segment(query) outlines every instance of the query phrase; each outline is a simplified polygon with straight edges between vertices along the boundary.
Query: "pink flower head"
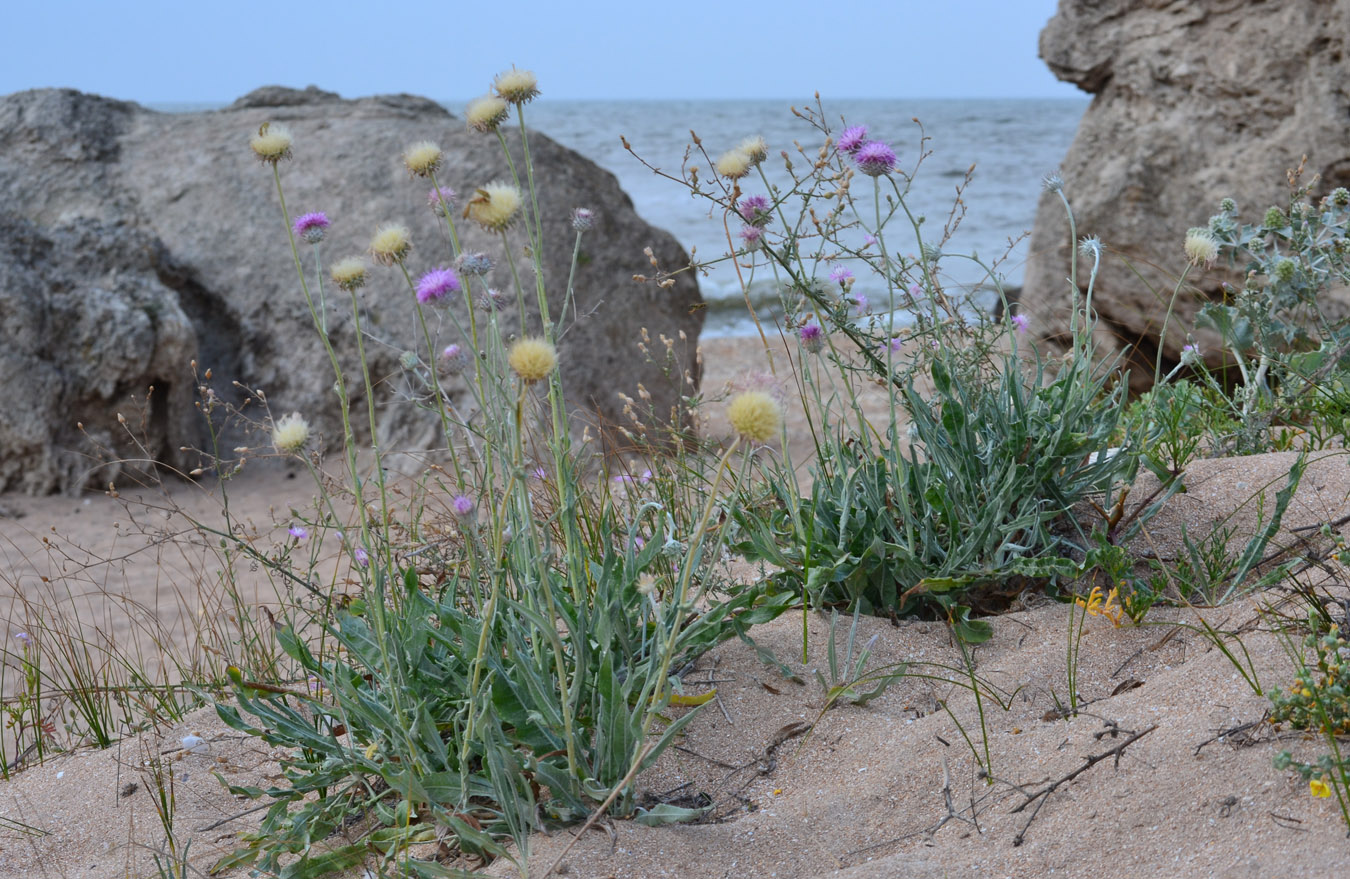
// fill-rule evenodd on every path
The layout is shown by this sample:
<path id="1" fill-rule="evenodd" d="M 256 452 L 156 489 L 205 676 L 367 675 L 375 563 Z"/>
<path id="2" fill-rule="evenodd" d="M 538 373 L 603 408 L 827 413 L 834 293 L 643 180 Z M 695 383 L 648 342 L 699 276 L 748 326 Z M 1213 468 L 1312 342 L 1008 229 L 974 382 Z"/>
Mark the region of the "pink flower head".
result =
<path id="1" fill-rule="evenodd" d="M 1010 322 L 1013 326 L 1018 334 L 1025 334 L 1029 322 L 1027 316 L 1020 314 L 1010 317 Z"/>
<path id="2" fill-rule="evenodd" d="M 839 284 L 845 287 L 850 287 L 854 279 L 854 273 L 846 267 L 841 265 L 837 265 L 831 271 L 829 277 L 832 282 Z"/>
<path id="3" fill-rule="evenodd" d="M 870 234 L 865 234 L 863 240 L 864 248 L 869 247 L 877 243 L 877 238 Z"/>
<path id="4" fill-rule="evenodd" d="M 923 289 L 921 285 L 917 283 L 913 283 L 908 289 L 909 296 L 916 300 L 923 295 Z"/>
<path id="5" fill-rule="evenodd" d="M 824 336 L 822 328 L 817 324 L 813 323 L 809 323 L 799 328 L 799 337 L 803 346 L 808 352 L 815 353 L 819 352 L 823 348 L 824 342 Z"/>
<path id="6" fill-rule="evenodd" d="M 472 499 L 465 495 L 461 494 L 455 496 L 451 501 L 451 510 L 458 518 L 467 519 L 472 517 L 475 509 L 475 505 Z"/>
<path id="7" fill-rule="evenodd" d="M 855 155 L 866 140 L 868 128 L 864 125 L 846 127 L 838 139 L 837 146 L 839 150 L 851 156 Z"/>
<path id="8" fill-rule="evenodd" d="M 369 567 L 369 554 L 362 548 L 356 548 L 354 552 L 355 561 L 362 567 Z"/>
<path id="9" fill-rule="evenodd" d="M 904 338 L 898 335 L 893 337 L 887 342 L 882 342 L 880 347 L 888 349 L 890 353 L 898 353 L 903 349 L 904 343 Z"/>
<path id="10" fill-rule="evenodd" d="M 293 226 L 296 236 L 310 244 L 317 244 L 323 241 L 326 230 L 331 224 L 324 212 L 311 212 L 296 217 Z"/>
<path id="11" fill-rule="evenodd" d="M 737 206 L 737 211 L 744 221 L 751 226 L 760 227 L 767 225 L 770 219 L 769 211 L 770 207 L 768 199 L 762 195 L 751 195 L 741 199 Z"/>
<path id="12" fill-rule="evenodd" d="M 288 529 L 288 533 L 298 541 L 302 541 L 308 538 L 309 535 L 307 530 L 303 526 L 297 525 L 293 525 Z"/>
<path id="13" fill-rule="evenodd" d="M 469 365 L 469 357 L 459 344 L 451 343 L 444 348 L 440 357 L 445 372 L 452 375 L 462 372 Z"/>
<path id="14" fill-rule="evenodd" d="M 877 141 L 869 141 L 861 146 L 854 155 L 854 159 L 860 171 L 870 176 L 876 177 L 890 174 L 893 170 L 897 160 L 894 152 L 887 144 Z"/>
<path id="15" fill-rule="evenodd" d="M 747 251 L 757 251 L 762 245 L 763 234 L 761 229 L 755 226 L 747 225 L 742 228 L 739 234 Z"/>
<path id="16" fill-rule="evenodd" d="M 416 297 L 419 302 L 424 303 L 440 299 L 452 292 L 459 292 L 461 288 L 460 281 L 452 269 L 439 267 L 426 272 L 418 282 L 416 286 Z"/>
<path id="17" fill-rule="evenodd" d="M 548 471 L 543 467 L 541 466 L 536 468 L 532 473 L 534 478 L 540 481 L 545 481 L 548 476 Z"/>
<path id="18" fill-rule="evenodd" d="M 850 293 L 846 300 L 852 303 L 858 314 L 863 314 L 867 312 L 869 308 L 869 304 L 866 295 L 860 292 Z"/>
<path id="19" fill-rule="evenodd" d="M 586 208 L 579 207 L 574 209 L 571 216 L 571 224 L 574 230 L 578 232 L 583 232 L 593 228 L 595 220 L 595 212 Z"/>
<path id="20" fill-rule="evenodd" d="M 456 194 L 454 190 L 448 187 L 432 187 L 428 194 L 428 206 L 439 216 L 445 216 L 446 209 L 454 205 L 456 198 Z"/>

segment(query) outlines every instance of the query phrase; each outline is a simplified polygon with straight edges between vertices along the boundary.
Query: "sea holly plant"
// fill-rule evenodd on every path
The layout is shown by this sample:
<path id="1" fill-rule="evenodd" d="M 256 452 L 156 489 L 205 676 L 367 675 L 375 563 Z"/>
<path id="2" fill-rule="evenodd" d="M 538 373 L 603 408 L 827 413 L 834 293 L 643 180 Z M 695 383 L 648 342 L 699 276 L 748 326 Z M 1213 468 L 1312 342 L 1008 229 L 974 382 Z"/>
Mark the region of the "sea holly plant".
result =
<path id="1" fill-rule="evenodd" d="M 1240 386 L 1228 404 L 1241 428 L 1231 442 L 1237 452 L 1263 450 L 1265 427 L 1279 419 L 1287 419 L 1314 406 L 1324 387 L 1335 386 L 1331 378 L 1350 368 L 1350 328 L 1325 307 L 1325 292 L 1350 280 L 1350 190 L 1340 187 L 1314 204 L 1310 185 L 1295 188 L 1287 208 L 1270 207 L 1258 224 L 1240 223 L 1236 203 L 1226 198 L 1207 226 L 1189 231 L 1185 250 L 1193 264 L 1211 264 L 1221 257 L 1246 275 L 1240 288 L 1225 284 L 1223 300 L 1206 303 L 1196 317 L 1196 326 L 1213 331 L 1221 339 L 1229 362 L 1237 370 Z M 1204 370 L 1199 370 L 1211 385 L 1220 384 Z"/>

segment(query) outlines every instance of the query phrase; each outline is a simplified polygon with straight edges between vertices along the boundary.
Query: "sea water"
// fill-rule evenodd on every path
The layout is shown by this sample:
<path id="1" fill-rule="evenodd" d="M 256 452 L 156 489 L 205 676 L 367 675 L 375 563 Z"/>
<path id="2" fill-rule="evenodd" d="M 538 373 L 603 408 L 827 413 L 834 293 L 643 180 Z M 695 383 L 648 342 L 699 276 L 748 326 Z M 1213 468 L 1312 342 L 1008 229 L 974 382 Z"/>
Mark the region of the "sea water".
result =
<path id="1" fill-rule="evenodd" d="M 823 112 L 836 138 L 844 123 L 867 125 L 869 137 L 890 143 L 907 174 L 924 155 L 904 200 L 912 215 L 924 218 L 919 231 L 926 243 L 940 239 L 968 170 L 975 169 L 961 196 L 966 213 L 944 251 L 977 256 L 1010 287 L 1020 287 L 1028 252 L 1028 241 L 1044 177 L 1058 168 L 1088 103 L 1087 99 L 901 99 L 826 101 Z M 782 187 L 790 183 L 779 152 L 787 149 L 799 175 L 814 161 L 826 136 L 793 113 L 790 101 L 538 101 L 527 107 L 527 123 L 614 173 L 644 219 L 670 232 L 703 262 L 728 252 L 721 210 L 647 167 L 623 146 L 622 136 L 644 162 L 678 178 L 694 131 L 712 160 L 750 136 L 763 136 L 771 156 L 763 165 L 773 185 Z M 705 335 L 737 335 L 752 331 L 737 273 L 724 261 L 700 278 L 700 289 L 708 306 Z M 950 290 L 973 291 L 992 284 L 984 268 L 954 256 L 940 260 L 943 284 Z M 907 216 L 897 215 L 886 227 L 887 248 L 903 257 L 917 256 L 916 238 Z M 771 319 L 778 292 L 762 267 L 752 293 L 756 307 Z M 852 188 L 863 219 L 871 225 L 874 210 L 869 179 L 858 174 Z M 695 149 L 689 159 L 705 183 L 711 178 L 707 159 Z M 757 174 L 740 181 L 746 195 L 765 191 Z M 858 289 L 867 293 L 869 282 L 860 270 Z M 816 274 L 823 279 L 831 266 L 816 266 Z M 463 112 L 460 104 L 447 104 L 453 113 Z M 872 302 L 885 293 L 871 290 Z M 821 201 L 818 215 L 829 210 Z"/>

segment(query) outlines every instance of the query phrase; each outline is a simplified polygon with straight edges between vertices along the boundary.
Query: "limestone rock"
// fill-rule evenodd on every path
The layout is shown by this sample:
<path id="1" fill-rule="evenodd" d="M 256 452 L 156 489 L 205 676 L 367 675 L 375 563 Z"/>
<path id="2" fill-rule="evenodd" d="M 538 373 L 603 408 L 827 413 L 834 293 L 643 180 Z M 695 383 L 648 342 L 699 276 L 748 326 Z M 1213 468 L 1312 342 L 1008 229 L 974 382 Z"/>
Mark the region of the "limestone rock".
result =
<path id="1" fill-rule="evenodd" d="M 403 94 L 348 100 L 312 87 L 303 91 L 272 87 L 252 92 L 220 111 L 172 115 L 69 90 L 37 90 L 0 97 L 0 202 L 37 238 L 55 243 L 39 253 L 10 255 L 0 272 L 25 279 L 28 300 L 55 307 L 37 294 L 53 271 L 77 286 L 94 284 L 118 263 L 87 261 L 85 277 L 69 262 L 49 272 L 42 261 L 57 258 L 68 228 L 135 229 L 142 247 L 160 254 L 153 269 L 165 313 L 185 316 L 181 332 L 155 349 L 155 369 L 118 376 L 118 390 L 134 390 L 153 378 L 158 386 L 191 387 L 190 358 L 214 372 L 213 386 L 226 396 L 233 380 L 264 391 L 276 417 L 296 409 L 311 418 L 332 448 L 341 438 L 330 366 L 301 293 L 271 167 L 256 161 L 247 140 L 265 122 L 285 124 L 294 136 L 294 158 L 279 165 L 289 215 L 324 210 L 333 222 L 321 251 L 326 264 L 366 250 L 376 225 L 396 220 L 411 228 L 414 247 L 407 266 L 413 276 L 452 260 L 449 245 L 427 203 L 428 183 L 410 178 L 399 157 L 414 142 L 431 139 L 445 150 L 439 182 L 470 198 L 478 186 L 512 177 L 494 137 L 473 132 L 431 100 Z M 674 387 L 637 349 L 641 328 L 689 340 L 676 346 L 676 371 L 699 375 L 694 350 L 702 320 L 697 282 L 684 272 L 670 290 L 632 281 L 634 273 L 651 274 L 646 247 L 667 267 L 685 266 L 688 258 L 671 236 L 643 222 L 612 174 L 536 132 L 529 139 L 543 220 L 543 272 L 555 318 L 564 298 L 574 239 L 568 220 L 574 206 L 595 210 L 596 226 L 584 236 L 569 315 L 577 318 L 558 346 L 568 399 L 591 421 L 618 422 L 623 414 L 617 395 L 645 384 L 657 413 L 667 413 L 687 388 Z M 437 419 L 408 399 L 398 360 L 405 350 L 425 351 L 407 283 L 398 269 L 373 268 L 359 302 L 382 413 L 381 438 L 386 447 L 425 448 L 438 440 Z M 358 375 L 352 302 L 324 278 L 330 336 L 349 375 Z M 108 399 L 98 413 L 60 404 L 24 416 L 50 431 L 58 458 L 75 420 L 103 424 L 117 403 Z M 463 248 L 491 253 L 499 266 L 489 280 L 498 288 L 512 287 L 502 237 L 458 222 Z M 69 303 L 71 320 L 90 322 L 96 313 L 125 350 L 149 352 L 135 328 L 105 312 L 78 313 L 86 298 Z M 13 361 L 27 406 L 45 395 L 42 370 L 30 370 L 33 354 Z M 0 489 L 70 490 L 70 475 L 23 479 L 0 471 Z M 507 235 L 523 284 L 533 293 L 523 225 Z M 196 444 L 198 434 L 171 417 L 159 442 L 164 449 Z M 432 319 L 440 344 L 459 341 L 449 312 Z M 17 460 L 15 440 L 0 432 L 0 460 Z M 314 251 L 302 243 L 300 254 L 314 293 Z M 518 171 L 525 169 L 519 137 L 506 135 Z M 0 341 L 12 349 L 11 320 L 6 316 Z M 35 427 L 21 443 L 30 451 L 41 434 Z M 503 313 L 504 326 L 518 326 L 513 306 Z M 50 327 L 53 311 L 31 318 Z M 103 385 L 80 405 L 103 399 Z M 171 351 L 179 360 L 169 368 L 162 361 Z M 354 405 L 364 411 L 358 380 Z"/>
<path id="2" fill-rule="evenodd" d="M 1108 353 L 1130 349 L 1133 387 L 1140 389 L 1152 380 L 1159 333 L 1176 280 L 1185 266 L 1182 245 L 1187 228 L 1205 225 L 1223 197 L 1235 198 L 1244 221 L 1258 223 L 1267 206 L 1288 204 L 1287 172 L 1307 157 L 1305 177 L 1320 175 L 1314 196 L 1350 184 L 1350 56 L 1350 3 L 1345 0 L 1213 0 L 1201 4 L 1174 0 L 1061 0 L 1057 14 L 1041 33 L 1040 54 L 1055 75 L 1095 95 L 1061 168 L 1065 194 L 1074 208 L 1078 236 L 1098 235 L 1106 249 L 1093 300 L 1101 318 L 1098 341 Z M 1070 245 L 1067 220 L 1057 197 L 1047 193 L 1041 199 L 1031 242 L 1022 303 L 1050 341 L 1063 341 L 1068 331 Z M 1240 278 L 1218 266 L 1210 271 L 1193 270 L 1187 280 L 1197 292 L 1180 295 L 1163 351 L 1165 369 L 1178 360 L 1185 333 L 1205 297 L 1220 297 L 1222 283 Z M 1086 285 L 1087 269 L 1080 257 L 1079 287 Z"/>

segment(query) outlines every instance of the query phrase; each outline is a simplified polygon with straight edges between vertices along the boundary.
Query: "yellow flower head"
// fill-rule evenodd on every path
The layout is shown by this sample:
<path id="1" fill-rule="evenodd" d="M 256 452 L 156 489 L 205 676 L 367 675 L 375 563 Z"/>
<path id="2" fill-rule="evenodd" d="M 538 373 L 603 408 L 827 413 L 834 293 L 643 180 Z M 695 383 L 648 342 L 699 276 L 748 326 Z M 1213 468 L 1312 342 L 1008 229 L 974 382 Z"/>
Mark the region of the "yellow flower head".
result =
<path id="1" fill-rule="evenodd" d="M 403 155 L 403 161 L 410 174 L 421 177 L 428 177 L 439 169 L 443 155 L 441 148 L 437 145 L 429 141 L 422 141 L 414 144 L 407 149 Z"/>
<path id="2" fill-rule="evenodd" d="M 533 72 L 514 69 L 498 74 L 493 83 L 493 88 L 501 98 L 507 102 L 519 105 L 527 103 L 539 94 L 537 77 Z"/>
<path id="3" fill-rule="evenodd" d="M 1193 228 L 1188 231 L 1184 243 L 1184 251 L 1190 264 L 1198 266 L 1202 264 L 1207 267 L 1213 264 L 1218 255 L 1219 243 L 1209 230 L 1204 228 Z"/>
<path id="4" fill-rule="evenodd" d="M 727 416 L 733 428 L 744 438 L 754 443 L 765 443 L 777 436 L 783 420 L 781 405 L 768 393 L 761 391 L 746 391 L 733 398 L 727 407 Z"/>
<path id="5" fill-rule="evenodd" d="M 401 224 L 391 223 L 378 227 L 371 241 L 370 250 L 375 261 L 381 265 L 390 266 L 402 261 L 412 248 L 409 228 Z"/>
<path id="6" fill-rule="evenodd" d="M 509 228 L 522 204 L 521 192 L 513 185 L 501 182 L 493 182 L 478 189 L 465 206 L 463 216 L 474 221 L 488 231 L 499 232 Z"/>
<path id="7" fill-rule="evenodd" d="M 746 139 L 736 148 L 750 157 L 752 164 L 757 165 L 768 157 L 768 148 L 766 142 L 762 136 L 757 135 Z"/>
<path id="8" fill-rule="evenodd" d="M 1323 798 L 1327 798 L 1331 796 L 1331 790 L 1328 784 L 1323 780 L 1319 778 L 1314 778 L 1309 781 L 1310 792 L 1314 797 Z"/>
<path id="9" fill-rule="evenodd" d="M 301 451 L 308 441 L 310 434 L 310 427 L 306 420 L 297 412 L 283 417 L 275 422 L 272 433 L 273 445 L 278 452 L 284 454 L 293 454 Z"/>
<path id="10" fill-rule="evenodd" d="M 715 163 L 715 170 L 718 174 L 734 180 L 744 177 L 748 174 L 754 163 L 750 155 L 740 148 L 725 152 Z"/>
<path id="11" fill-rule="evenodd" d="M 465 114 L 466 122 L 470 128 L 483 133 L 489 133 L 495 130 L 507 116 L 508 105 L 500 96 L 488 94 L 475 99 L 468 104 Z"/>
<path id="12" fill-rule="evenodd" d="M 333 281 L 342 289 L 351 292 L 365 285 L 366 279 L 366 263 L 361 257 L 351 256 L 338 261 L 331 266 L 330 275 Z"/>
<path id="13" fill-rule="evenodd" d="M 293 139 L 289 130 L 285 126 L 265 122 L 260 127 L 257 134 L 250 139 L 250 146 L 254 153 L 260 161 L 274 165 L 284 159 L 289 159 L 292 155 L 291 150 Z"/>
<path id="14" fill-rule="evenodd" d="M 508 363 L 512 370 L 526 383 L 538 381 L 548 376 L 557 365 L 557 353 L 553 345 L 539 337 L 528 337 L 517 340 L 511 347 L 508 354 Z"/>

